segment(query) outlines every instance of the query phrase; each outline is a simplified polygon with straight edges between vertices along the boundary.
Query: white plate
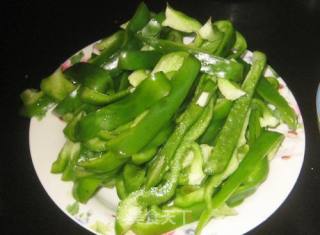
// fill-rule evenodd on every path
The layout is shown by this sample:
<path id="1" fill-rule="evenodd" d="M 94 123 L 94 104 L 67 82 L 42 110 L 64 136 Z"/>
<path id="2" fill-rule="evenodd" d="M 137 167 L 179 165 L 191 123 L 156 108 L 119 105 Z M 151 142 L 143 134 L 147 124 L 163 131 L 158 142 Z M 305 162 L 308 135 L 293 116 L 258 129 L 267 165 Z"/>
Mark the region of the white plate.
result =
<path id="1" fill-rule="evenodd" d="M 32 160 L 37 174 L 44 188 L 57 206 L 76 222 L 90 231 L 101 234 L 114 234 L 115 211 L 119 200 L 115 191 L 110 189 L 103 189 L 85 205 L 80 205 L 74 201 L 71 192 L 73 183 L 60 181 L 60 175 L 50 174 L 51 163 L 56 159 L 59 151 L 65 142 L 65 138 L 62 131 L 65 124 L 50 112 L 40 121 L 34 118 L 31 119 L 29 138 Z M 287 99 L 298 115 L 299 119 L 299 127 L 296 132 L 292 132 L 287 129 L 285 125 L 280 125 L 276 130 L 284 133 L 286 137 L 276 156 L 271 162 L 269 175 L 267 179 L 259 188 L 255 194 L 248 198 L 240 206 L 236 207 L 238 215 L 213 220 L 203 229 L 203 234 L 214 235 L 243 234 L 254 228 L 268 218 L 284 201 L 292 189 L 299 175 L 303 161 L 305 145 L 305 135 L 302 118 L 297 104 L 292 94 L 283 80 L 279 78 L 281 84 L 280 89 L 281 94 Z M 170 235 L 193 234 L 194 229 L 196 224 L 194 223 L 180 228 L 170 233 Z M 81 61 L 86 61 L 94 50 L 92 45 L 91 45 L 82 50 L 84 55 Z M 68 59 L 66 62 L 62 64 L 62 68 L 66 68 L 72 64 Z M 247 52 L 245 59 L 250 61 L 252 53 Z M 268 68 L 267 73 L 273 73 Z"/>

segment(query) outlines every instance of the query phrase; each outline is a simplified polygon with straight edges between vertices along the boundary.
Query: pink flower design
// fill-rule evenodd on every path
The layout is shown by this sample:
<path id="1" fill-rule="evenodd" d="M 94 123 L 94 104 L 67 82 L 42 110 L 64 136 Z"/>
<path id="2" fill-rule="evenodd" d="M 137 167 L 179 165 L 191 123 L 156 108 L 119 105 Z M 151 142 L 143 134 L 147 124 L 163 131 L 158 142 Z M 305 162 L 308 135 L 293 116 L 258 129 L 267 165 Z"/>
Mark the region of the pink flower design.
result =
<path id="1" fill-rule="evenodd" d="M 60 68 L 61 66 L 62 71 L 66 70 L 67 69 L 72 65 L 70 59 L 66 60 L 63 64 L 61 64 Z"/>

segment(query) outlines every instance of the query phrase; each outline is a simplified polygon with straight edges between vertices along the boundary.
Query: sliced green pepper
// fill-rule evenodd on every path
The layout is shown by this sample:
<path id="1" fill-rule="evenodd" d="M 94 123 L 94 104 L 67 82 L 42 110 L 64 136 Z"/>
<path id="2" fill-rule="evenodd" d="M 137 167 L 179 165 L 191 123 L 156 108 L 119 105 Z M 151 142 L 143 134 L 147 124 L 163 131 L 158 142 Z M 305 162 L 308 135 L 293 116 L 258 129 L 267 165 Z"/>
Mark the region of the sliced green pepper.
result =
<path id="1" fill-rule="evenodd" d="M 267 79 L 268 81 L 275 89 L 279 89 L 280 85 L 278 79 L 274 77 L 265 77 L 266 81 Z"/>
<path id="2" fill-rule="evenodd" d="M 189 16 L 188 16 L 182 12 L 176 10 L 167 4 L 167 5 L 165 13 L 166 18 L 165 19 L 162 23 L 163 26 L 167 26 L 176 30 L 188 33 L 195 32 L 196 32 L 201 28 L 201 24 L 195 19 Z"/>
<path id="3" fill-rule="evenodd" d="M 143 3 L 144 2 L 140 3 L 134 15 L 130 20 L 128 25 L 126 29 L 132 32 L 137 32 L 137 31 L 142 29 L 148 22 L 150 19 L 150 12 L 147 6 Z"/>
<path id="4" fill-rule="evenodd" d="M 161 24 L 155 19 L 151 19 L 148 23 L 141 31 L 141 35 L 145 37 L 156 37 L 160 34 L 161 28 Z"/>
<path id="5" fill-rule="evenodd" d="M 127 197 L 128 193 L 126 190 L 126 189 L 123 178 L 122 176 L 118 176 L 116 179 L 116 183 L 115 184 L 118 197 L 122 200 L 123 200 Z"/>
<path id="6" fill-rule="evenodd" d="M 110 94 L 105 94 L 86 87 L 83 87 L 80 92 L 80 96 L 81 100 L 89 104 L 96 105 L 104 105 L 109 104 L 118 100 L 124 97 L 129 94 L 130 94 L 130 90 L 128 89 L 120 91 L 116 93 Z"/>
<path id="7" fill-rule="evenodd" d="M 158 147 L 164 143 L 168 139 L 172 132 L 173 128 L 173 126 L 172 125 L 168 125 L 168 127 L 160 131 L 151 142 L 138 153 L 132 155 L 132 160 L 134 163 L 139 165 L 144 163 L 152 159 L 153 156 L 157 153 L 158 149 Z"/>
<path id="8" fill-rule="evenodd" d="M 129 70 L 148 69 L 152 69 L 156 64 L 160 58 L 162 54 L 156 51 L 138 51 L 128 50 L 126 51 L 121 52 L 119 59 L 119 67 L 122 69 Z"/>
<path id="9" fill-rule="evenodd" d="M 201 62 L 201 71 L 205 73 L 207 73 L 214 76 L 218 78 L 225 78 L 229 80 L 238 82 L 243 80 L 243 65 L 239 63 L 234 60 L 227 60 L 223 58 L 215 56 L 205 53 L 195 53 L 195 57 Z"/>
<path id="10" fill-rule="evenodd" d="M 234 44 L 231 50 L 232 53 L 227 57 L 230 58 L 238 58 L 246 51 L 247 47 L 247 43 L 245 39 L 241 33 L 237 31 L 236 32 L 236 39 Z"/>
<path id="11" fill-rule="evenodd" d="M 242 97 L 235 101 L 227 118 L 226 122 L 223 127 L 220 133 L 215 146 L 215 150 L 210 157 L 206 165 L 205 170 L 207 174 L 220 173 L 226 168 L 236 147 L 248 112 L 250 107 L 251 100 L 257 84 L 262 73 L 265 67 L 266 62 L 266 58 L 264 54 L 260 52 L 253 52 L 253 62 L 250 70 L 241 88 L 246 92 L 246 95 Z"/>
<path id="12" fill-rule="evenodd" d="M 107 145 L 107 144 L 106 140 L 102 139 L 98 137 L 95 137 L 91 139 L 83 142 L 82 144 L 88 149 L 95 152 L 103 152 L 108 150 Z"/>
<path id="13" fill-rule="evenodd" d="M 65 136 L 70 140 L 74 142 L 78 141 L 77 140 L 77 137 L 75 133 L 75 129 L 77 124 L 79 121 L 84 115 L 84 113 L 83 112 L 79 112 L 76 116 L 72 118 L 65 128 L 63 130 Z"/>
<path id="14" fill-rule="evenodd" d="M 174 115 L 186 97 L 200 69 L 200 64 L 194 57 L 190 56 L 185 59 L 183 65 L 175 74 L 171 80 L 171 84 L 172 88 L 170 94 L 157 102 L 156 104 L 151 107 L 149 111 L 138 124 L 129 130 L 113 139 L 108 143 L 111 149 L 119 153 L 126 155 L 131 155 L 141 150 L 159 131 Z"/>
<path id="15" fill-rule="evenodd" d="M 39 91 L 32 89 L 26 89 L 26 90 L 22 92 L 20 96 L 24 106 L 22 110 L 22 115 L 23 115 L 30 118 L 34 116 L 40 118 L 42 118 L 46 113 L 49 109 L 53 103 L 53 100 L 42 92 L 43 91 Z"/>
<path id="16" fill-rule="evenodd" d="M 129 230 L 130 228 L 142 213 L 147 206 L 152 205 L 158 205 L 169 200 L 173 195 L 175 191 L 178 181 L 179 173 L 181 169 L 181 161 L 186 151 L 190 146 L 190 144 L 200 136 L 206 128 L 209 123 L 212 116 L 213 107 L 214 99 L 210 99 L 209 103 L 207 104 L 205 109 L 199 118 L 193 126 L 189 130 L 184 137 L 172 161 L 170 168 L 170 172 L 167 180 L 161 185 L 157 187 L 154 187 L 148 190 L 140 190 L 133 193 L 123 201 L 119 205 L 117 213 L 118 214 L 116 222 L 116 234 L 123 234 Z"/>
<path id="17" fill-rule="evenodd" d="M 233 207 L 238 205 L 246 198 L 251 195 L 255 192 L 259 185 L 265 181 L 268 175 L 269 171 L 269 162 L 268 158 L 264 158 L 262 161 L 257 164 L 256 168 L 243 183 L 232 195 L 228 200 L 227 203 L 228 205 Z"/>
<path id="18" fill-rule="evenodd" d="M 188 130 L 196 121 L 200 116 L 203 111 L 204 107 L 197 104 L 198 100 L 199 100 L 202 93 L 205 92 L 211 96 L 213 95 L 216 90 L 216 84 L 212 80 L 208 80 L 198 85 L 198 94 L 196 95 L 188 106 L 186 110 L 177 121 L 177 126 L 172 134 L 164 146 L 157 155 L 148 170 L 146 186 L 149 188 L 158 184 L 161 180 L 164 174 L 166 168 L 170 162 L 174 154 L 181 142 L 185 134 Z"/>
<path id="19" fill-rule="evenodd" d="M 248 144 L 251 146 L 259 136 L 261 133 L 262 129 L 260 125 L 260 121 L 259 120 L 261 115 L 260 111 L 256 109 L 252 109 L 251 113 L 250 114 L 248 129 L 248 136 L 247 141 L 248 139 Z"/>
<path id="20" fill-rule="evenodd" d="M 78 155 L 80 151 L 80 144 L 71 142 L 72 141 L 67 141 L 64 145 L 60 152 L 56 161 L 52 163 L 51 170 L 52 173 L 62 173 L 65 169 L 68 163 L 71 159 L 75 158 L 75 155 Z"/>
<path id="21" fill-rule="evenodd" d="M 234 28 L 231 22 L 227 20 L 222 20 L 220 21 L 215 21 L 213 25 L 217 27 L 219 30 L 219 31 L 223 32 L 223 38 L 220 43 L 218 48 L 215 52 L 215 56 L 216 55 L 224 57 L 229 54 L 232 47 L 236 39 L 235 32 Z"/>
<path id="22" fill-rule="evenodd" d="M 80 87 L 78 87 L 74 90 L 60 102 L 57 105 L 54 109 L 53 112 L 60 117 L 65 121 L 70 121 L 74 116 L 75 115 L 81 111 L 88 113 L 96 110 L 96 107 L 92 105 L 82 103 L 79 93 Z"/>
<path id="23" fill-rule="evenodd" d="M 264 79 L 260 79 L 260 81 L 257 87 L 257 93 L 267 102 L 275 106 L 277 110 L 279 113 L 280 119 L 285 123 L 292 129 L 296 129 L 298 121 L 297 120 L 297 116 L 293 109 L 290 106 L 283 96 L 282 97 L 278 90 L 273 87 L 268 80 Z"/>
<path id="24" fill-rule="evenodd" d="M 130 159 L 118 155 L 110 151 L 103 153 L 99 154 L 95 157 L 94 157 L 87 159 L 81 159 L 76 163 L 80 166 L 91 171 L 99 173 L 109 172 L 118 168 Z"/>
<path id="25" fill-rule="evenodd" d="M 95 45 L 95 47 L 101 51 L 100 54 L 90 59 L 89 62 L 98 66 L 103 66 L 113 54 L 117 52 L 123 46 L 126 41 L 126 33 L 124 30 L 120 30 L 114 34 L 102 40 L 102 41 Z"/>
<path id="26" fill-rule="evenodd" d="M 126 190 L 127 193 L 130 193 L 139 189 L 143 183 L 145 179 L 145 170 L 142 168 L 133 164 L 127 163 L 124 168 L 123 171 L 123 177 L 124 183 Z"/>
<path id="27" fill-rule="evenodd" d="M 102 184 L 102 180 L 94 177 L 84 177 L 79 179 L 74 182 L 73 191 L 73 195 L 76 200 L 82 203 L 86 203 L 97 191 L 98 189 Z"/>
<path id="28" fill-rule="evenodd" d="M 264 131 L 254 143 L 245 157 L 241 162 L 239 166 L 236 170 L 223 184 L 218 192 L 213 196 L 212 203 L 212 209 L 219 208 L 222 204 L 226 202 L 237 189 L 249 176 L 255 169 L 257 165 L 265 157 L 282 143 L 284 136 L 278 132 Z M 206 210 L 201 216 L 196 230 L 196 234 L 200 234 L 201 231 L 212 215 L 212 213 L 210 210 Z"/>
<path id="29" fill-rule="evenodd" d="M 110 90 L 113 90 L 113 82 L 108 72 L 105 70 L 95 65 L 87 63 L 78 63 L 65 70 L 64 73 L 68 78 L 70 78 L 74 83 L 78 83 L 94 91 L 104 93 Z"/>
<path id="30" fill-rule="evenodd" d="M 89 114 L 82 119 L 77 127 L 77 132 L 81 140 L 87 140 L 92 138 L 96 136 L 100 130 L 112 130 L 123 124 L 128 122 L 132 120 L 137 116 L 143 112 L 157 101 L 162 98 L 168 95 L 170 91 L 170 84 L 166 77 L 162 73 L 158 73 L 153 76 L 145 80 L 137 87 L 133 93 L 128 95 L 122 99 L 96 111 L 96 112 Z"/>
<path id="31" fill-rule="evenodd" d="M 41 81 L 40 86 L 42 91 L 47 95 L 53 99 L 57 101 L 62 101 L 69 93 L 75 89 L 75 86 L 67 79 L 65 77 L 60 68 L 53 73 L 53 74 L 46 78 Z"/>
<path id="32" fill-rule="evenodd" d="M 232 102 L 226 99 L 223 99 L 215 105 L 213 113 L 213 117 L 207 129 L 201 137 L 200 136 L 199 142 L 202 144 L 213 144 L 213 142 L 216 137 L 222 128 L 224 123 L 225 123 L 225 119 L 229 113 L 232 106 Z"/>

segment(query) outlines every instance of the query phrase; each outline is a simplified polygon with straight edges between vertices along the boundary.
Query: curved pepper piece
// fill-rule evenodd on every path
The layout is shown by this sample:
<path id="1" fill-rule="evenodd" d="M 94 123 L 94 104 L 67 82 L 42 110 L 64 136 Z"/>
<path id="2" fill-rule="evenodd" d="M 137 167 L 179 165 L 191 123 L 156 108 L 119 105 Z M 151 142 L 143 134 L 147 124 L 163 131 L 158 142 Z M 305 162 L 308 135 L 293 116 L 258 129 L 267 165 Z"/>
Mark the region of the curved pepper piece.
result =
<path id="1" fill-rule="evenodd" d="M 226 99 L 223 99 L 215 105 L 213 113 L 213 117 L 207 129 L 204 134 L 200 137 L 199 142 L 202 144 L 213 144 L 214 139 L 222 128 L 225 121 L 225 119 L 229 113 L 232 106 L 232 102 Z"/>
<path id="2" fill-rule="evenodd" d="M 227 20 L 222 20 L 220 21 L 215 21 L 213 25 L 217 27 L 223 34 L 223 37 L 220 43 L 218 48 L 215 52 L 215 56 L 216 55 L 224 57 L 229 54 L 232 47 L 236 39 L 235 32 L 234 28 L 231 22 Z"/>
<path id="3" fill-rule="evenodd" d="M 107 71 L 95 65 L 87 63 L 78 63 L 64 71 L 64 74 L 69 78 L 75 83 L 78 83 L 83 85 L 83 86 L 91 89 L 98 92 L 105 93 L 106 91 L 113 90 L 113 82 L 111 77 Z"/>
<path id="4" fill-rule="evenodd" d="M 222 204 L 226 202 L 237 189 L 249 176 L 255 170 L 257 165 L 270 153 L 275 149 L 277 149 L 283 141 L 284 137 L 281 133 L 268 131 L 262 133 L 249 150 L 249 151 L 241 162 L 239 166 L 231 176 L 227 179 L 225 181 L 221 188 L 213 197 L 211 204 L 213 209 L 219 208 Z M 210 210 L 206 210 L 202 214 L 200 219 L 196 230 L 196 234 L 200 234 L 202 229 L 212 216 L 212 212 Z"/>
<path id="5" fill-rule="evenodd" d="M 268 158 L 264 158 L 261 162 L 257 164 L 256 168 L 248 177 L 243 183 L 233 194 L 228 200 L 227 203 L 230 206 L 236 206 L 240 204 L 246 198 L 251 195 L 255 192 L 259 185 L 265 181 L 268 175 L 269 171 L 269 162 Z"/>
<path id="6" fill-rule="evenodd" d="M 100 130 L 112 130 L 132 120 L 147 109 L 152 105 L 162 98 L 168 95 L 170 92 L 171 87 L 169 82 L 163 73 L 158 73 L 153 76 L 145 80 L 137 87 L 133 93 L 128 95 L 122 99 L 96 111 L 96 112 L 89 114 L 82 119 L 77 127 L 77 133 L 80 140 L 87 140 L 92 138 L 96 136 Z"/>
<path id="7" fill-rule="evenodd" d="M 294 129 L 296 129 L 298 121 L 297 120 L 297 116 L 293 109 L 290 106 L 283 96 L 281 96 L 278 90 L 273 87 L 268 80 L 264 79 L 260 79 L 259 83 L 257 87 L 257 93 L 265 100 L 269 103 L 275 106 L 277 110 L 279 113 L 280 118 L 284 123 L 288 124 L 289 128 Z"/>
<path id="8" fill-rule="evenodd" d="M 124 97 L 129 94 L 130 94 L 130 90 L 129 89 L 123 90 L 113 94 L 105 94 L 86 87 L 83 87 L 80 92 L 80 99 L 89 104 L 96 105 L 105 105 L 116 101 Z"/>
<path id="9" fill-rule="evenodd" d="M 147 24 L 150 19 L 150 12 L 148 8 L 144 2 L 140 3 L 134 14 L 134 15 L 130 20 L 126 29 L 133 33 L 138 31 L 139 30 L 140 30 Z"/>
<path id="10" fill-rule="evenodd" d="M 129 130 L 110 141 L 108 146 L 114 151 L 129 156 L 141 150 L 159 131 L 174 115 L 186 97 L 200 69 L 200 63 L 192 56 L 185 58 L 183 65 L 176 73 L 171 80 L 172 89 L 169 95 L 160 100 L 150 108 L 148 112 L 138 124 Z"/>
<path id="11" fill-rule="evenodd" d="M 138 51 L 128 50 L 120 53 L 119 60 L 119 68 L 127 70 L 152 69 L 154 67 L 160 58 L 162 54 L 156 51 Z"/>
<path id="12" fill-rule="evenodd" d="M 64 99 L 69 93 L 75 89 L 75 86 L 67 79 L 66 78 L 62 72 L 60 68 L 53 73 L 53 74 L 46 78 L 41 81 L 40 86 L 42 91 L 47 95 L 56 101 L 60 101 Z"/>
<path id="13" fill-rule="evenodd" d="M 88 62 L 98 66 L 103 66 L 110 58 L 113 54 L 114 54 L 125 44 L 126 40 L 126 32 L 123 30 L 121 30 L 104 39 L 100 42 L 95 45 L 96 48 L 101 51 L 99 55 L 92 57 Z"/>
<path id="14" fill-rule="evenodd" d="M 157 155 L 155 159 L 148 170 L 147 177 L 146 187 L 149 188 L 158 184 L 161 180 L 164 174 L 166 168 L 170 162 L 175 152 L 179 146 L 185 134 L 188 130 L 196 121 L 201 115 L 204 108 L 197 103 L 203 91 L 209 94 L 208 99 L 213 95 L 216 90 L 216 84 L 212 80 L 202 81 L 206 78 L 202 77 L 199 84 L 197 88 L 196 94 L 184 113 L 180 117 L 177 122 L 177 126 L 172 134 L 166 143 Z"/>
<path id="15" fill-rule="evenodd" d="M 42 92 L 43 91 L 38 91 L 34 89 L 26 89 L 26 90 L 22 92 L 20 96 L 24 106 L 22 110 L 22 115 L 23 115 L 30 118 L 34 116 L 40 118 L 42 118 L 46 113 L 49 109 L 53 103 L 53 100 Z"/>
<path id="16" fill-rule="evenodd" d="M 128 161 L 129 159 L 118 155 L 110 151 L 105 153 L 100 154 L 96 157 L 91 158 L 87 159 L 86 160 L 82 159 L 77 162 L 77 165 L 94 172 L 102 173 L 109 172 L 118 168 Z"/>
<path id="17" fill-rule="evenodd" d="M 244 124 L 250 107 L 252 97 L 255 90 L 256 85 L 258 82 L 265 67 L 266 62 L 266 58 L 264 54 L 260 52 L 253 52 L 253 63 L 249 72 L 241 88 L 246 92 L 246 95 L 242 97 L 235 101 L 227 118 L 226 122 L 223 127 L 220 133 L 215 146 L 215 150 L 210 157 L 205 167 L 205 172 L 208 174 L 212 174 L 221 173 L 227 166 L 237 145 Z"/>
<path id="18" fill-rule="evenodd" d="M 134 192 L 128 196 L 125 200 L 121 201 L 117 211 L 116 230 L 116 234 L 123 234 L 129 230 L 131 226 L 135 223 L 142 214 L 146 207 L 152 205 L 158 205 L 163 203 L 170 199 L 175 192 L 176 187 L 178 182 L 179 173 L 181 168 L 181 161 L 186 151 L 190 146 L 190 144 L 200 136 L 205 129 L 211 119 L 213 107 L 213 100 L 211 99 L 209 103 L 206 107 L 197 121 L 184 136 L 182 144 L 179 147 L 175 155 L 170 168 L 171 170 L 168 178 L 164 184 L 158 187 L 154 187 L 147 190 L 143 189 Z"/>

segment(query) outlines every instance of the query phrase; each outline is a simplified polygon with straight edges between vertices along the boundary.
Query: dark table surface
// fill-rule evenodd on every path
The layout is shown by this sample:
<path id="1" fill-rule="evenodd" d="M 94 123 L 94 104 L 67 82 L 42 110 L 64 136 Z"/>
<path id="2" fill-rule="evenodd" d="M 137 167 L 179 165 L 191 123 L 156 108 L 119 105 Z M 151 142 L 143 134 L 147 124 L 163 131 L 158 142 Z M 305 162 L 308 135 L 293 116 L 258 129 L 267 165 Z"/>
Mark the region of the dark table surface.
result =
<path id="1" fill-rule="evenodd" d="M 74 2 L 73 3 L 50 1 L 32 1 L 12 1 L 1 7 L 1 51 L 2 60 L 1 65 L 1 84 L 0 89 L 3 124 L 1 128 L 1 150 L 0 203 L 0 211 L 1 221 L 0 234 L 89 234 L 86 230 L 73 222 L 51 201 L 38 180 L 31 162 L 28 144 L 28 129 L 29 121 L 17 115 L 20 104 L 18 94 L 27 87 L 37 87 L 41 78 L 49 74 L 67 57 L 92 42 L 115 31 L 120 23 L 129 18 L 137 5 L 138 1 L 104 1 Z M 269 62 L 285 80 L 294 94 L 301 108 L 306 128 L 306 148 L 304 165 L 297 183 L 290 195 L 280 208 L 265 222 L 253 230 L 248 234 L 320 234 L 319 214 L 320 208 L 320 143 L 319 132 L 316 120 L 315 95 L 317 86 L 320 80 L 320 0 L 268 1 L 212 1 L 181 1 L 169 1 L 171 5 L 199 19 L 203 22 L 211 15 L 214 19 L 230 18 L 238 30 L 244 34 L 251 49 L 266 52 Z M 165 7 L 165 1 L 148 0 L 147 2 L 151 9 L 157 11 Z"/>

